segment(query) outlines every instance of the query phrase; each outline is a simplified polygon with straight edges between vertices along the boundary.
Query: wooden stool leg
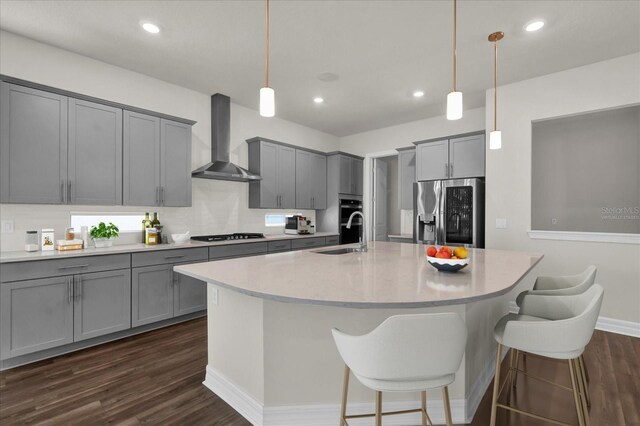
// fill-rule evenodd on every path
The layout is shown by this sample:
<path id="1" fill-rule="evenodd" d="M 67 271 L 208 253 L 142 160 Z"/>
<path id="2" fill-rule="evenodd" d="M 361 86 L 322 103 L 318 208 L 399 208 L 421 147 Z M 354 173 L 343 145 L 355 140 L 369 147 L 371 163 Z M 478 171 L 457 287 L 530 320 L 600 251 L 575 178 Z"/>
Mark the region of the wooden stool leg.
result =
<path id="1" fill-rule="evenodd" d="M 376 407 L 375 420 L 376 426 L 382 426 L 382 394 L 380 391 L 376 391 Z"/>
<path id="2" fill-rule="evenodd" d="M 583 371 L 586 379 L 586 383 L 588 383 L 590 382 L 590 378 L 587 370 L 585 361 L 584 356 L 584 354 L 583 353 L 580 357 L 583 368 Z"/>
<path id="3" fill-rule="evenodd" d="M 426 413 L 427 403 L 426 405 L 427 398 L 426 391 L 422 391 L 421 394 L 421 405 L 422 413 L 421 411 L 422 417 L 422 426 L 427 426 L 427 417 Z"/>
<path id="4" fill-rule="evenodd" d="M 346 412 L 347 400 L 348 390 L 350 371 L 349 367 L 346 364 L 345 366 L 343 382 L 342 400 L 341 409 L 340 426 L 348 426 L 345 416 L 346 416 Z"/>
<path id="5" fill-rule="evenodd" d="M 574 400 L 578 417 L 579 426 L 586 426 L 583 418 L 583 412 L 581 404 L 577 382 L 577 376 L 574 365 L 573 360 L 568 360 L 570 372 L 573 393 L 574 395 Z"/>
<path id="6" fill-rule="evenodd" d="M 490 426 L 495 426 L 496 422 L 497 402 L 499 390 L 500 376 L 500 370 L 502 350 L 502 345 L 498 343 L 497 346 L 496 361 L 496 365 L 494 381 L 494 387 L 492 400 L 491 413 Z"/>
<path id="7" fill-rule="evenodd" d="M 452 426 L 451 412 L 450 403 L 449 399 L 448 386 L 444 386 L 442 390 L 443 396 L 443 401 L 445 410 L 446 426 Z"/>

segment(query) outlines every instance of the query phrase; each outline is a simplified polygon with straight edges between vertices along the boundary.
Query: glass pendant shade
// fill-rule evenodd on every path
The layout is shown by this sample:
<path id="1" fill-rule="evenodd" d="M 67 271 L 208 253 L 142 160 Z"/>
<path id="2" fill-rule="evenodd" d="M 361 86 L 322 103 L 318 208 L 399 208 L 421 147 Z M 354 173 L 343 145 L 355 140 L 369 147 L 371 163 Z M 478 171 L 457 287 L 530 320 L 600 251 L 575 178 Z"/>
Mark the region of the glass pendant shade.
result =
<path id="1" fill-rule="evenodd" d="M 462 118 L 463 114 L 463 96 L 462 92 L 455 91 L 449 93 L 447 97 L 447 120 L 457 120 Z"/>
<path id="2" fill-rule="evenodd" d="M 492 151 L 493 150 L 501 149 L 501 131 L 497 130 L 495 130 L 490 132 L 490 138 L 489 147 Z"/>
<path id="3" fill-rule="evenodd" d="M 260 115 L 264 117 L 274 117 L 275 113 L 275 93 L 273 89 L 269 87 L 264 87 L 260 89 Z"/>

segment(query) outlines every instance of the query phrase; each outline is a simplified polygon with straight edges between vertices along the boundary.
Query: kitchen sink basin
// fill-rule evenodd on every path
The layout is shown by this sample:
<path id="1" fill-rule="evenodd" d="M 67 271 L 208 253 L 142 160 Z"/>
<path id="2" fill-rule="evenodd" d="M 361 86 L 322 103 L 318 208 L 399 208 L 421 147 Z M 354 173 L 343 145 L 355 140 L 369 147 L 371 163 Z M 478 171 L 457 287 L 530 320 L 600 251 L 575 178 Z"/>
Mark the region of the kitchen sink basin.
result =
<path id="1" fill-rule="evenodd" d="M 315 251 L 315 253 L 329 255 L 339 255 L 357 252 L 361 252 L 359 248 L 349 247 L 350 248 L 345 248 L 333 249 L 329 250 Z"/>

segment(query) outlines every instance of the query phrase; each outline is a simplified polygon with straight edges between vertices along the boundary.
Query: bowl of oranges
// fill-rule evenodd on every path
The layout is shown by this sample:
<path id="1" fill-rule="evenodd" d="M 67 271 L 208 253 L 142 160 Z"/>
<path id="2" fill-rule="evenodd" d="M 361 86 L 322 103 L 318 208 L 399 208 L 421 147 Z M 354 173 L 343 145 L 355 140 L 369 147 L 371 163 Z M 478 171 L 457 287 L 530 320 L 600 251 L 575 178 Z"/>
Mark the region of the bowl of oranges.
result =
<path id="1" fill-rule="evenodd" d="M 456 272 L 468 265 L 468 256 L 466 248 L 460 247 L 451 248 L 447 246 L 443 246 L 438 249 L 437 247 L 433 246 L 426 247 L 427 262 L 439 271 L 452 272 Z"/>

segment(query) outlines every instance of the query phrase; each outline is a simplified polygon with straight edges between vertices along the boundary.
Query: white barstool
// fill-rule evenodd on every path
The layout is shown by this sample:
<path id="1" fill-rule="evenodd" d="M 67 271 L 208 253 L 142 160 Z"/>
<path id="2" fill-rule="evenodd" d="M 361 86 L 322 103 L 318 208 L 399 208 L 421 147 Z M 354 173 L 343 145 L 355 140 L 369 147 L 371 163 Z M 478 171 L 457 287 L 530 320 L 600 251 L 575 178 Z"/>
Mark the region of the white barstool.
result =
<path id="1" fill-rule="evenodd" d="M 512 374 L 521 372 L 514 367 L 513 356 L 510 363 L 509 371 L 504 382 L 500 385 L 500 369 L 503 345 L 515 350 L 555 359 L 568 360 L 572 387 L 570 388 L 553 384 L 573 392 L 579 424 L 581 426 L 589 425 L 589 418 L 586 400 L 585 379 L 581 373 L 580 358 L 593 333 L 603 298 L 603 288 L 595 283 L 591 288 L 582 294 L 564 296 L 526 295 L 522 300 L 522 305 L 519 314 L 509 314 L 500 319 L 494 330 L 494 336 L 497 342 L 496 369 L 494 384 L 490 425 L 495 426 L 497 408 L 502 408 L 535 418 L 562 425 L 564 423 L 506 405 L 497 402 L 507 380 L 513 380 Z"/>
<path id="2" fill-rule="evenodd" d="M 427 413 L 426 406 L 426 390 L 443 388 L 443 400 L 445 408 L 446 424 L 451 425 L 451 415 L 448 392 L 448 387 L 455 379 L 455 374 L 459 368 L 466 347 L 467 330 L 463 320 L 455 313 L 402 315 L 390 317 L 368 334 L 360 336 L 351 336 L 334 328 L 332 332 L 338 350 L 345 363 L 340 426 L 348 426 L 347 419 L 375 416 L 377 426 L 381 425 L 382 415 L 401 414 L 416 412 L 422 412 L 422 425 L 433 424 Z M 346 411 L 350 371 L 365 386 L 376 391 L 376 414 L 347 415 Z M 382 413 L 382 392 L 417 392 L 421 392 L 421 408 L 417 409 Z"/>
<path id="3" fill-rule="evenodd" d="M 523 298 L 527 295 L 547 295 L 551 296 L 564 295 L 575 295 L 584 293 L 594 284 L 597 271 L 597 269 L 594 265 L 590 265 L 582 272 L 578 274 L 565 276 L 541 276 L 537 278 L 534 284 L 533 290 L 524 291 L 519 294 L 516 299 L 516 303 L 519 308 L 522 304 Z M 581 373 L 589 380 L 588 372 L 585 364 L 583 355 L 581 355 L 579 362 L 581 369 Z M 517 350 L 510 356 L 515 357 L 516 368 L 519 367 L 519 354 Z M 590 407 L 590 399 L 587 391 L 587 402 Z M 526 362 L 526 355 L 523 354 L 523 362 Z M 517 379 L 514 379 L 513 384 L 515 387 Z M 526 370 L 526 363 L 524 367 Z"/>
<path id="4" fill-rule="evenodd" d="M 581 294 L 590 288 L 594 284 L 597 271 L 597 269 L 594 265 L 590 265 L 582 272 L 576 275 L 560 276 L 555 277 L 551 276 L 541 276 L 536 279 L 532 290 L 524 291 L 517 296 L 516 301 L 517 306 L 521 306 L 523 298 L 527 295 L 574 295 Z"/>

